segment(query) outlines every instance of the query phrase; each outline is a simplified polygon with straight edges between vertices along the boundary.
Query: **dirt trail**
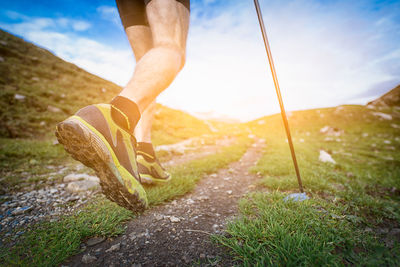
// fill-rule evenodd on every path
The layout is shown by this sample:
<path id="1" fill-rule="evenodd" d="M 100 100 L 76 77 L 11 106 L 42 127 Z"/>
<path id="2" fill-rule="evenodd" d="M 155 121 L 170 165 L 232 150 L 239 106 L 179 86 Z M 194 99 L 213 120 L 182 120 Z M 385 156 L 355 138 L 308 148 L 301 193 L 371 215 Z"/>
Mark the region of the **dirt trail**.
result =
<path id="1" fill-rule="evenodd" d="M 126 233 L 114 240 L 107 240 L 101 243 L 87 248 L 84 252 L 69 259 L 64 265 L 71 266 L 81 266 L 85 263 L 98 266 L 190 266 L 194 265 L 207 266 L 230 266 L 234 263 L 224 248 L 218 247 L 210 241 L 210 234 L 218 233 L 223 231 L 225 223 L 237 213 L 237 200 L 252 189 L 258 177 L 248 171 L 259 159 L 264 144 L 263 140 L 257 139 L 244 155 L 240 161 L 232 163 L 226 168 L 205 177 L 199 182 L 194 191 L 177 200 L 153 208 L 128 223 Z"/>

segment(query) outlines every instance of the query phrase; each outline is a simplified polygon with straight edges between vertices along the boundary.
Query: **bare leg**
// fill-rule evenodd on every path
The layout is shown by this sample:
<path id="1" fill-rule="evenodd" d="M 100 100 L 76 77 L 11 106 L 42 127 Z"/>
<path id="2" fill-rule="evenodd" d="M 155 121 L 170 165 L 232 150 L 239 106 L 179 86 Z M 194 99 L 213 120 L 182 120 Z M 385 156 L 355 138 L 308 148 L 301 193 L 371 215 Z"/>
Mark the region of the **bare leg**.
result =
<path id="1" fill-rule="evenodd" d="M 141 118 L 138 123 L 135 129 L 135 136 L 138 142 L 142 142 L 151 143 L 151 130 L 155 112 L 156 108 L 156 103 L 154 100 L 146 109 L 141 115 Z"/>
<path id="2" fill-rule="evenodd" d="M 167 88 L 182 68 L 185 58 L 185 47 L 186 37 L 189 20 L 189 11 L 184 8 L 182 4 L 178 3 L 174 0 L 153 0 L 146 6 L 146 11 L 151 30 L 153 43 L 153 48 L 143 55 L 137 63 L 133 76 L 121 93 L 120 95 L 128 98 L 135 102 L 139 107 L 140 112 L 143 114 L 145 110 L 163 90 Z"/>

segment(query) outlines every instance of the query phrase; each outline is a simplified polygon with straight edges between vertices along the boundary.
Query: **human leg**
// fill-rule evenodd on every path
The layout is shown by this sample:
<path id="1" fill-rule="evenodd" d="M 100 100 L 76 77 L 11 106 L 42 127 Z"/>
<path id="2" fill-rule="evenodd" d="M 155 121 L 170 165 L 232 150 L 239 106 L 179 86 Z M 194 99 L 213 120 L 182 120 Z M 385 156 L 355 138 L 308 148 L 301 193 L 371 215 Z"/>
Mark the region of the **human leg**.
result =
<path id="1" fill-rule="evenodd" d="M 185 57 L 185 47 L 188 24 L 189 24 L 189 11 L 182 4 L 172 0 L 153 0 L 146 5 L 146 12 L 152 35 L 153 47 L 138 61 L 133 75 L 131 79 L 123 90 L 119 95 L 129 99 L 137 104 L 142 114 L 149 104 L 164 90 L 169 86 L 181 69 L 184 63 Z"/>

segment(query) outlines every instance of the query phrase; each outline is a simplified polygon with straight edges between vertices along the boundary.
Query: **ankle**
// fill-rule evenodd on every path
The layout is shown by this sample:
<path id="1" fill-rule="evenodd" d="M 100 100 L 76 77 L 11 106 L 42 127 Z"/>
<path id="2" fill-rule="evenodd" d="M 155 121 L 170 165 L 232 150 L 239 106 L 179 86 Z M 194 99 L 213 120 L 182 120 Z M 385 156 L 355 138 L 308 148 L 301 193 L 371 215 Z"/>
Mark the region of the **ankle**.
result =
<path id="1" fill-rule="evenodd" d="M 116 96 L 111 102 L 111 116 L 115 123 L 130 133 L 133 134 L 135 128 L 137 124 L 140 119 L 141 115 L 137 104 L 127 98 L 120 96 Z"/>

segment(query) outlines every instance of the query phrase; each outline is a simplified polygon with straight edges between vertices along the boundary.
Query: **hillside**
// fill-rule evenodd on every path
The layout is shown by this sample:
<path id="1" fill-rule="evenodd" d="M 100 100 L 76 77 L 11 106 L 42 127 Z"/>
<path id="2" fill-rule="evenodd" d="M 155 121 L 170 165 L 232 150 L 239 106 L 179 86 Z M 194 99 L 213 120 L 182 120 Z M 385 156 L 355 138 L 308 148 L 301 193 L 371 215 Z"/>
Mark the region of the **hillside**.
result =
<path id="1" fill-rule="evenodd" d="M 377 106 L 388 106 L 390 107 L 395 106 L 399 107 L 400 105 L 400 85 L 397 86 L 377 99 L 372 101 L 367 104 L 369 104 Z"/>
<path id="2" fill-rule="evenodd" d="M 0 30 L 0 178 L 0 193 L 20 188 L 25 184 L 20 182 L 32 181 L 39 183 L 47 180 L 46 173 L 50 173 L 51 169 L 42 167 L 44 166 L 65 164 L 71 160 L 64 151 L 61 146 L 53 145 L 55 138 L 54 133 L 55 125 L 85 106 L 94 103 L 107 103 L 121 90 L 120 86 L 91 74 L 75 65 L 63 60 L 46 50 L 4 31 Z M 166 107 L 158 104 L 153 128 L 153 142 L 157 145 L 174 143 L 189 138 L 211 133 L 210 128 L 206 123 L 184 112 Z"/>
<path id="3" fill-rule="evenodd" d="M 88 104 L 109 102 L 121 89 L 118 85 L 91 74 L 75 65 L 61 59 L 46 50 L 4 31 L 0 31 L 0 137 L 13 138 L 43 137 L 47 134 L 53 135 L 54 125 Z M 161 137 L 166 141 L 173 142 L 196 135 L 209 133 L 209 127 L 200 120 L 183 112 L 159 105 L 155 125 L 156 130 L 163 130 L 168 136 Z M 177 128 L 184 131 L 177 132 Z"/>

